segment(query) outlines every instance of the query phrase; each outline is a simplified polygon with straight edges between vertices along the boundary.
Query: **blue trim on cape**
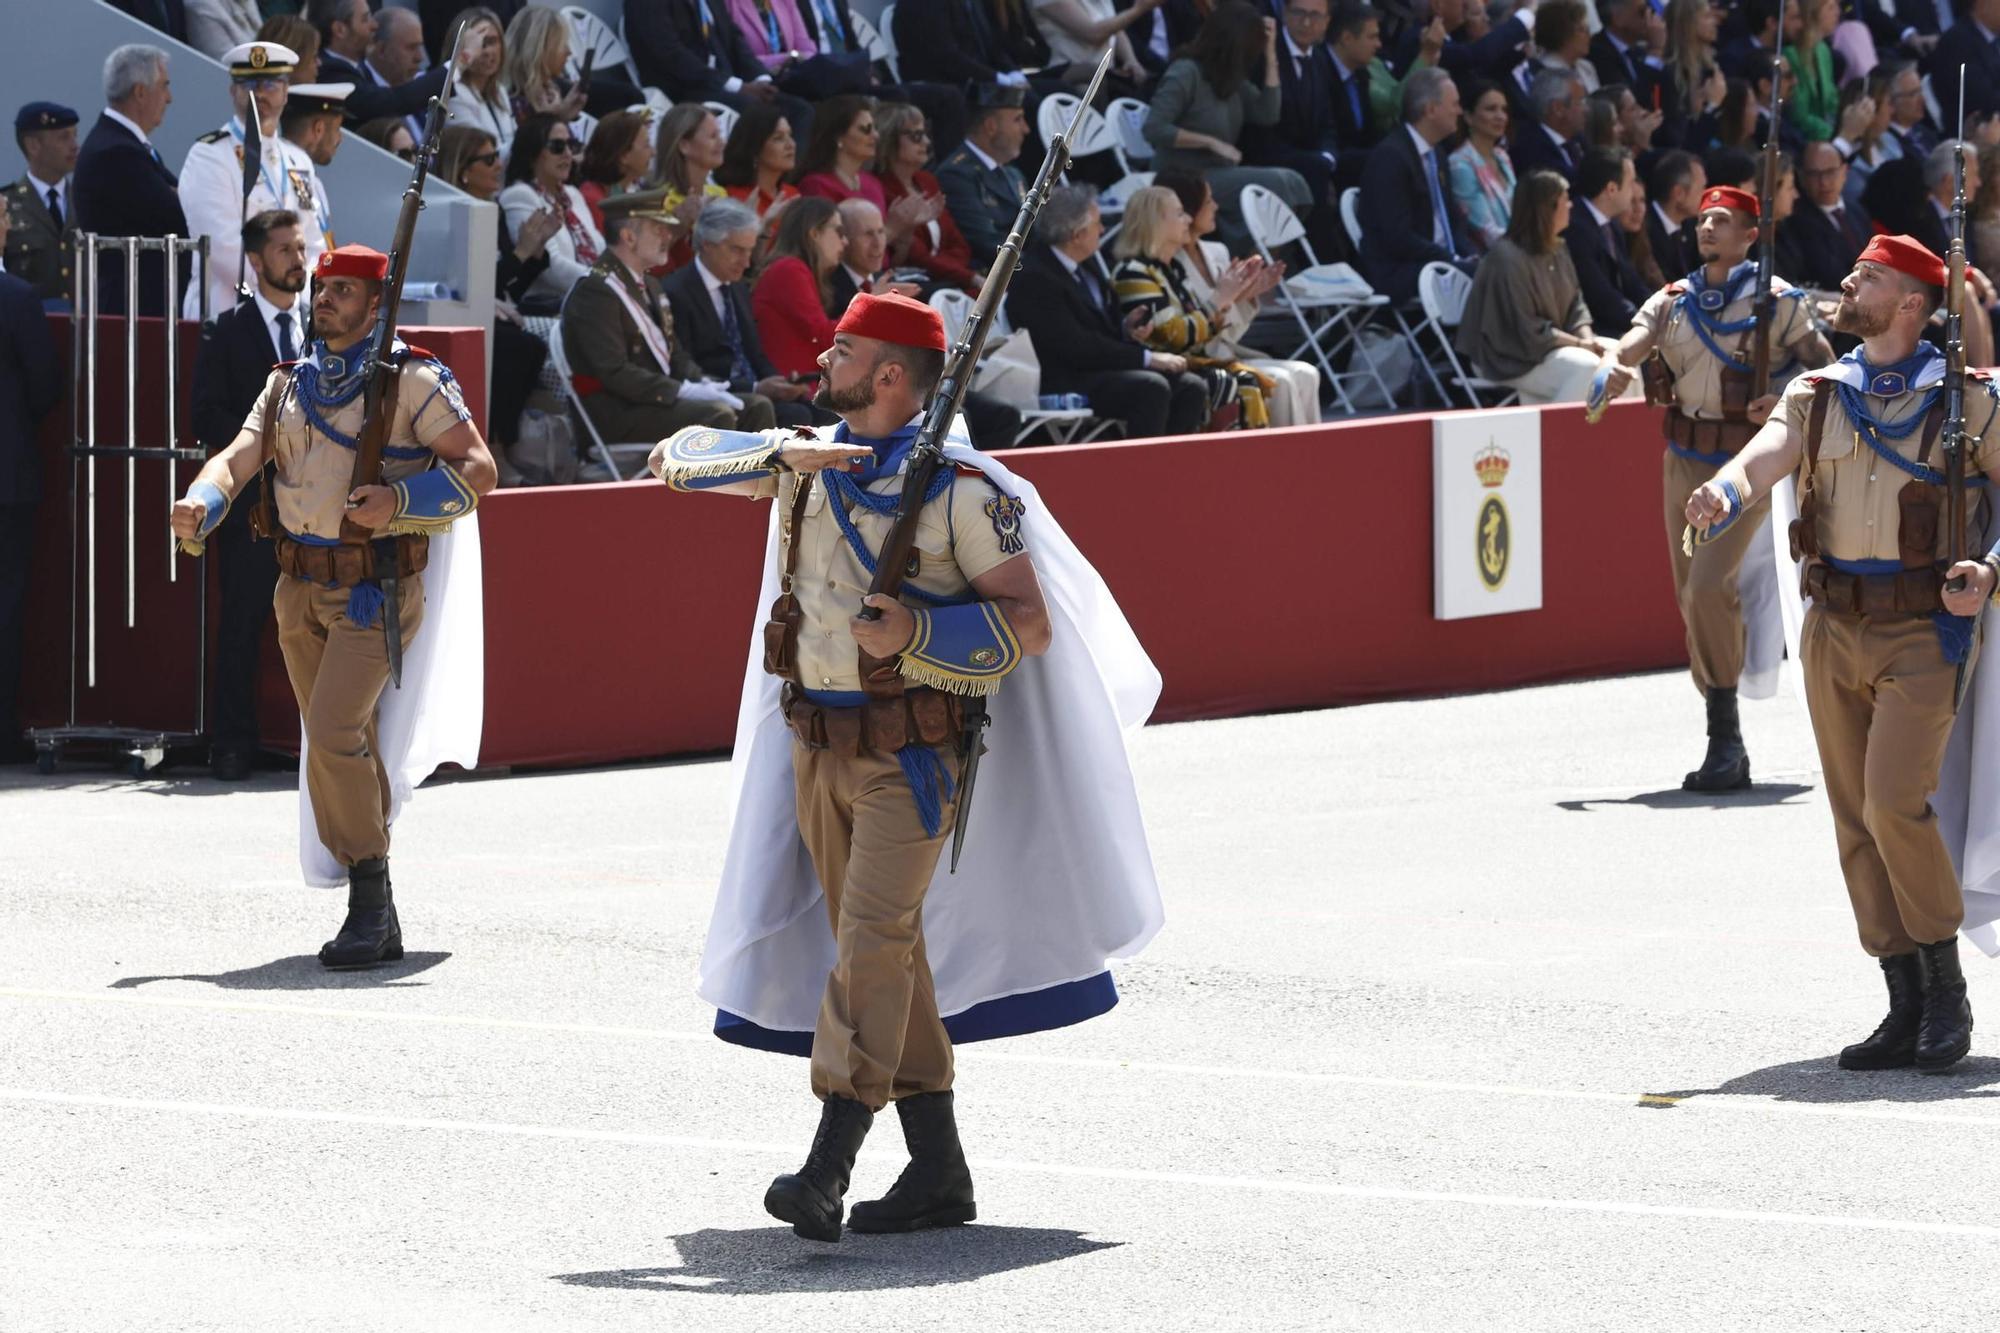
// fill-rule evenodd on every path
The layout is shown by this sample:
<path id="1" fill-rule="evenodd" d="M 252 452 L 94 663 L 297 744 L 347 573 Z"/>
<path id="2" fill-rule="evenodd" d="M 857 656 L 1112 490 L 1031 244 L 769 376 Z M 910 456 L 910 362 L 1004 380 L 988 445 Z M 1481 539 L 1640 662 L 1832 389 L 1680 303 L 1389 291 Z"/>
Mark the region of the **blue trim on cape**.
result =
<path id="1" fill-rule="evenodd" d="M 1109 1012 L 1119 1001 L 1111 973 L 1107 970 L 1093 976 L 1035 991 L 989 1000 L 942 1020 L 953 1045 L 1017 1036 L 1074 1025 Z M 713 1035 L 732 1044 L 783 1054 L 809 1057 L 814 1033 L 769 1029 L 724 1010 L 717 1011 Z"/>

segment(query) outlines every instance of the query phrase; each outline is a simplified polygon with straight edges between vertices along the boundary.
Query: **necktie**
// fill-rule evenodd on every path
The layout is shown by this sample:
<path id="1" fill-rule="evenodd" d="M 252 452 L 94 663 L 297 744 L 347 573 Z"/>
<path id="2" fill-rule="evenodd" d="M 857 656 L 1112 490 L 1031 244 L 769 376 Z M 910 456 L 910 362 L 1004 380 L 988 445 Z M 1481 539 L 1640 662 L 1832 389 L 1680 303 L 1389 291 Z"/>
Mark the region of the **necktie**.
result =
<path id="1" fill-rule="evenodd" d="M 718 290 L 717 294 L 720 304 L 721 321 L 725 342 L 733 354 L 729 377 L 731 384 L 747 384 L 753 382 L 755 377 L 742 344 L 740 325 L 730 292 L 726 287 Z"/>
<path id="2" fill-rule="evenodd" d="M 1832 209 L 1832 214 L 1837 230 L 1844 241 L 1851 243 L 1853 238 L 1849 228 L 1843 205 L 1838 204 Z"/>
<path id="3" fill-rule="evenodd" d="M 1570 167 L 1573 169 L 1579 165 L 1582 154 L 1580 144 L 1574 140 L 1567 140 L 1562 145 L 1563 154 Z"/>
<path id="4" fill-rule="evenodd" d="M 276 318 L 279 335 L 279 352 L 281 361 L 288 362 L 297 360 L 298 355 L 297 346 L 292 330 L 293 315 L 288 311 L 279 311 Z"/>
<path id="5" fill-rule="evenodd" d="M 833 0 L 818 0 L 822 21 L 823 45 L 830 49 L 845 51 L 849 46 L 849 38 L 844 26 L 841 22 L 838 10 Z"/>
<path id="6" fill-rule="evenodd" d="M 64 222 L 59 193 L 56 188 L 50 187 L 47 193 L 47 208 L 59 233 L 64 227 Z"/>
<path id="7" fill-rule="evenodd" d="M 1448 251 L 1455 252 L 1449 218 L 1438 174 L 1435 149 L 1422 154 L 1422 165 L 1429 191 L 1433 212 L 1433 239 Z"/>
<path id="8" fill-rule="evenodd" d="M 1101 314 L 1104 312 L 1104 305 L 1099 285 L 1089 267 L 1080 263 L 1075 270 L 1076 278 L 1092 308 Z"/>
<path id="9" fill-rule="evenodd" d="M 1346 81 L 1346 85 L 1350 104 L 1358 128 L 1366 129 L 1367 121 L 1364 109 L 1365 105 L 1362 87 L 1365 79 L 1365 71 L 1357 71 Z"/>

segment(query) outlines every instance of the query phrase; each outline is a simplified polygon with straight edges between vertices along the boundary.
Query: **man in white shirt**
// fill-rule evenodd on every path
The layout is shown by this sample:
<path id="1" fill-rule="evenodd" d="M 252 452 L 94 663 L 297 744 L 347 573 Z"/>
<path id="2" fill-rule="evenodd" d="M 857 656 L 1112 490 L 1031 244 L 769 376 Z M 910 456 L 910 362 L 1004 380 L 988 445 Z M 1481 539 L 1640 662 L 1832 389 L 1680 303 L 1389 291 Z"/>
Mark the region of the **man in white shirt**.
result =
<path id="1" fill-rule="evenodd" d="M 292 84 L 280 121 L 289 177 L 298 199 L 303 220 L 310 220 L 320 237 L 321 249 L 335 248 L 331 205 L 316 169 L 331 164 L 343 137 L 345 103 L 354 85 L 342 84 Z"/>
<path id="2" fill-rule="evenodd" d="M 0 193 L 0 211 L 7 213 L 10 227 L 4 253 L 6 271 L 28 282 L 44 303 L 65 301 L 71 294 L 70 237 L 74 230 L 69 179 L 78 155 L 77 111 L 51 102 L 33 102 L 22 107 L 15 118 L 15 139 L 26 161 L 25 175 Z"/>

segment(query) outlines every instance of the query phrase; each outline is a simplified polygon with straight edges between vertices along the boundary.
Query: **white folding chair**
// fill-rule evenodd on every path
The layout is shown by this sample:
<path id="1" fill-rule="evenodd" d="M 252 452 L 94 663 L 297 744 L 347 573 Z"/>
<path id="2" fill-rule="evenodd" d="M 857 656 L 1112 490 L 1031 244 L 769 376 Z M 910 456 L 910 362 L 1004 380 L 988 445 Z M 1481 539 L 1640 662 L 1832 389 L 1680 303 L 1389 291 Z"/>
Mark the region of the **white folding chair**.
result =
<path id="1" fill-rule="evenodd" d="M 856 36 L 865 45 L 872 60 L 886 62 L 894 82 L 901 83 L 900 62 L 894 36 L 894 19 L 896 5 L 892 3 L 883 7 L 873 25 L 865 26 L 865 21 L 860 14 L 853 14 Z M 922 0 L 934 4 L 937 0 Z"/>
<path id="2" fill-rule="evenodd" d="M 626 474 L 619 464 L 618 457 L 636 458 L 641 469 L 656 442 L 624 442 L 608 443 L 601 435 L 583 404 L 582 397 L 576 390 L 572 370 L 563 345 L 560 323 L 558 319 L 550 329 L 547 338 L 550 362 L 561 383 L 564 395 L 589 436 L 593 453 L 615 479 L 625 479 Z"/>
<path id="3" fill-rule="evenodd" d="M 1405 338 L 1410 341 L 1413 356 L 1441 401 L 1448 405 L 1450 397 L 1422 349 L 1402 309 L 1392 306 L 1387 312 Z M 1363 235 L 1358 209 L 1360 192 L 1359 187 L 1350 187 L 1341 193 L 1339 207 L 1343 227 L 1357 256 L 1362 252 Z"/>
<path id="4" fill-rule="evenodd" d="M 1518 400 L 1519 392 L 1504 384 L 1469 372 L 1457 356 L 1452 335 L 1461 321 L 1472 280 L 1454 266 L 1440 262 L 1427 263 L 1419 273 L 1418 290 L 1425 319 L 1419 331 L 1428 330 L 1437 341 L 1451 370 L 1453 382 L 1464 391 L 1473 408 L 1508 405 Z M 1481 393 L 1493 394 L 1491 405 L 1482 401 Z"/>
<path id="5" fill-rule="evenodd" d="M 594 53 L 593 68 L 598 70 L 621 69 L 635 86 L 641 81 L 629 47 L 622 37 L 622 15 L 620 30 L 616 31 L 593 12 L 579 5 L 567 5 L 560 11 L 574 34 L 571 68 L 578 71 L 584 53 Z"/>
<path id="6" fill-rule="evenodd" d="M 1104 116 L 1093 108 L 1086 111 L 1078 126 L 1076 137 L 1068 143 L 1071 163 L 1109 151 L 1124 166 L 1117 140 Z M 1055 93 L 1044 98 L 1037 111 L 1037 131 L 1045 144 L 1066 130 L 1080 105 L 1080 99 L 1071 94 Z M 1104 202 L 1100 198 L 1100 210 L 1109 211 Z"/>
<path id="7" fill-rule="evenodd" d="M 1035 431 L 1046 427 L 1057 443 L 1076 443 L 1088 441 L 1108 429 L 1111 423 L 1100 419 L 1088 408 L 1052 409 L 1037 408 L 1016 408 L 1022 414 L 1022 427 L 1010 444 L 1017 444 Z M 974 303 L 968 294 L 956 288 L 940 288 L 928 297 L 928 302 L 941 316 L 947 343 L 955 345 L 971 315 Z M 1012 330 L 1002 326 L 1005 321 L 996 315 L 993 337 L 1014 336 Z"/>
<path id="8" fill-rule="evenodd" d="M 1309 261 L 1304 270 L 1289 274 L 1273 291 L 1280 304 L 1291 313 L 1304 337 L 1286 359 L 1300 359 L 1309 351 L 1345 413 L 1356 411 L 1342 381 L 1372 377 L 1385 402 L 1393 403 L 1393 396 L 1371 361 L 1356 357 L 1362 369 L 1337 372 L 1332 361 L 1341 353 L 1359 351 L 1358 330 L 1376 312 L 1389 306 L 1388 298 L 1372 291 L 1350 264 L 1321 264 L 1312 250 L 1303 225 L 1288 204 L 1269 189 L 1253 184 L 1245 187 L 1240 197 L 1241 212 L 1258 251 L 1268 262 L 1275 261 L 1277 248 L 1296 243 Z"/>
<path id="9" fill-rule="evenodd" d="M 715 115 L 720 130 L 725 140 L 730 137 L 739 118 L 739 111 L 720 102 L 708 101 L 702 104 Z"/>
<path id="10" fill-rule="evenodd" d="M 1362 234 L 1358 213 L 1360 191 L 1358 187 L 1350 187 L 1342 191 L 1339 200 L 1339 213 L 1345 231 L 1354 250 L 1358 255 Z"/>
<path id="11" fill-rule="evenodd" d="M 1143 128 L 1148 112 L 1147 104 L 1137 99 L 1122 97 L 1111 100 L 1104 114 L 1114 136 L 1114 148 L 1121 166 L 1130 176 L 1137 165 L 1150 163 L 1154 155 L 1154 148 L 1144 137 Z"/>

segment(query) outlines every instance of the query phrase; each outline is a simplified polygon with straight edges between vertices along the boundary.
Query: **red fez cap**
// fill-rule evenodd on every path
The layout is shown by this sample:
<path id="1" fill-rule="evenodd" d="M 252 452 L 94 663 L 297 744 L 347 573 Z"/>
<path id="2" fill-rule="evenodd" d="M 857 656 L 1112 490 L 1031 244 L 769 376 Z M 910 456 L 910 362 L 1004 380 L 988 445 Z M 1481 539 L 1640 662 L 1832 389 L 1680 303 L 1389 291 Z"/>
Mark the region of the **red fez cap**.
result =
<path id="1" fill-rule="evenodd" d="M 945 351 L 946 343 L 943 322 L 939 313 L 927 304 L 899 294 L 872 295 L 863 293 L 855 296 L 837 326 L 836 332 L 907 346 Z"/>
<path id="2" fill-rule="evenodd" d="M 350 277 L 380 282 L 386 279 L 388 268 L 388 256 L 369 247 L 358 245 L 345 245 L 321 254 L 314 269 L 317 278 Z"/>
<path id="3" fill-rule="evenodd" d="M 1758 199 L 1750 193 L 1739 188 L 1724 186 L 1716 186 L 1705 191 L 1701 197 L 1700 206 L 1701 211 L 1719 207 L 1742 212 L 1754 219 L 1761 217 Z"/>
<path id="4" fill-rule="evenodd" d="M 1932 286 L 1944 286 L 1948 277 L 1945 262 L 1910 235 L 1875 235 L 1860 254 L 1857 261 L 1878 263 Z"/>

